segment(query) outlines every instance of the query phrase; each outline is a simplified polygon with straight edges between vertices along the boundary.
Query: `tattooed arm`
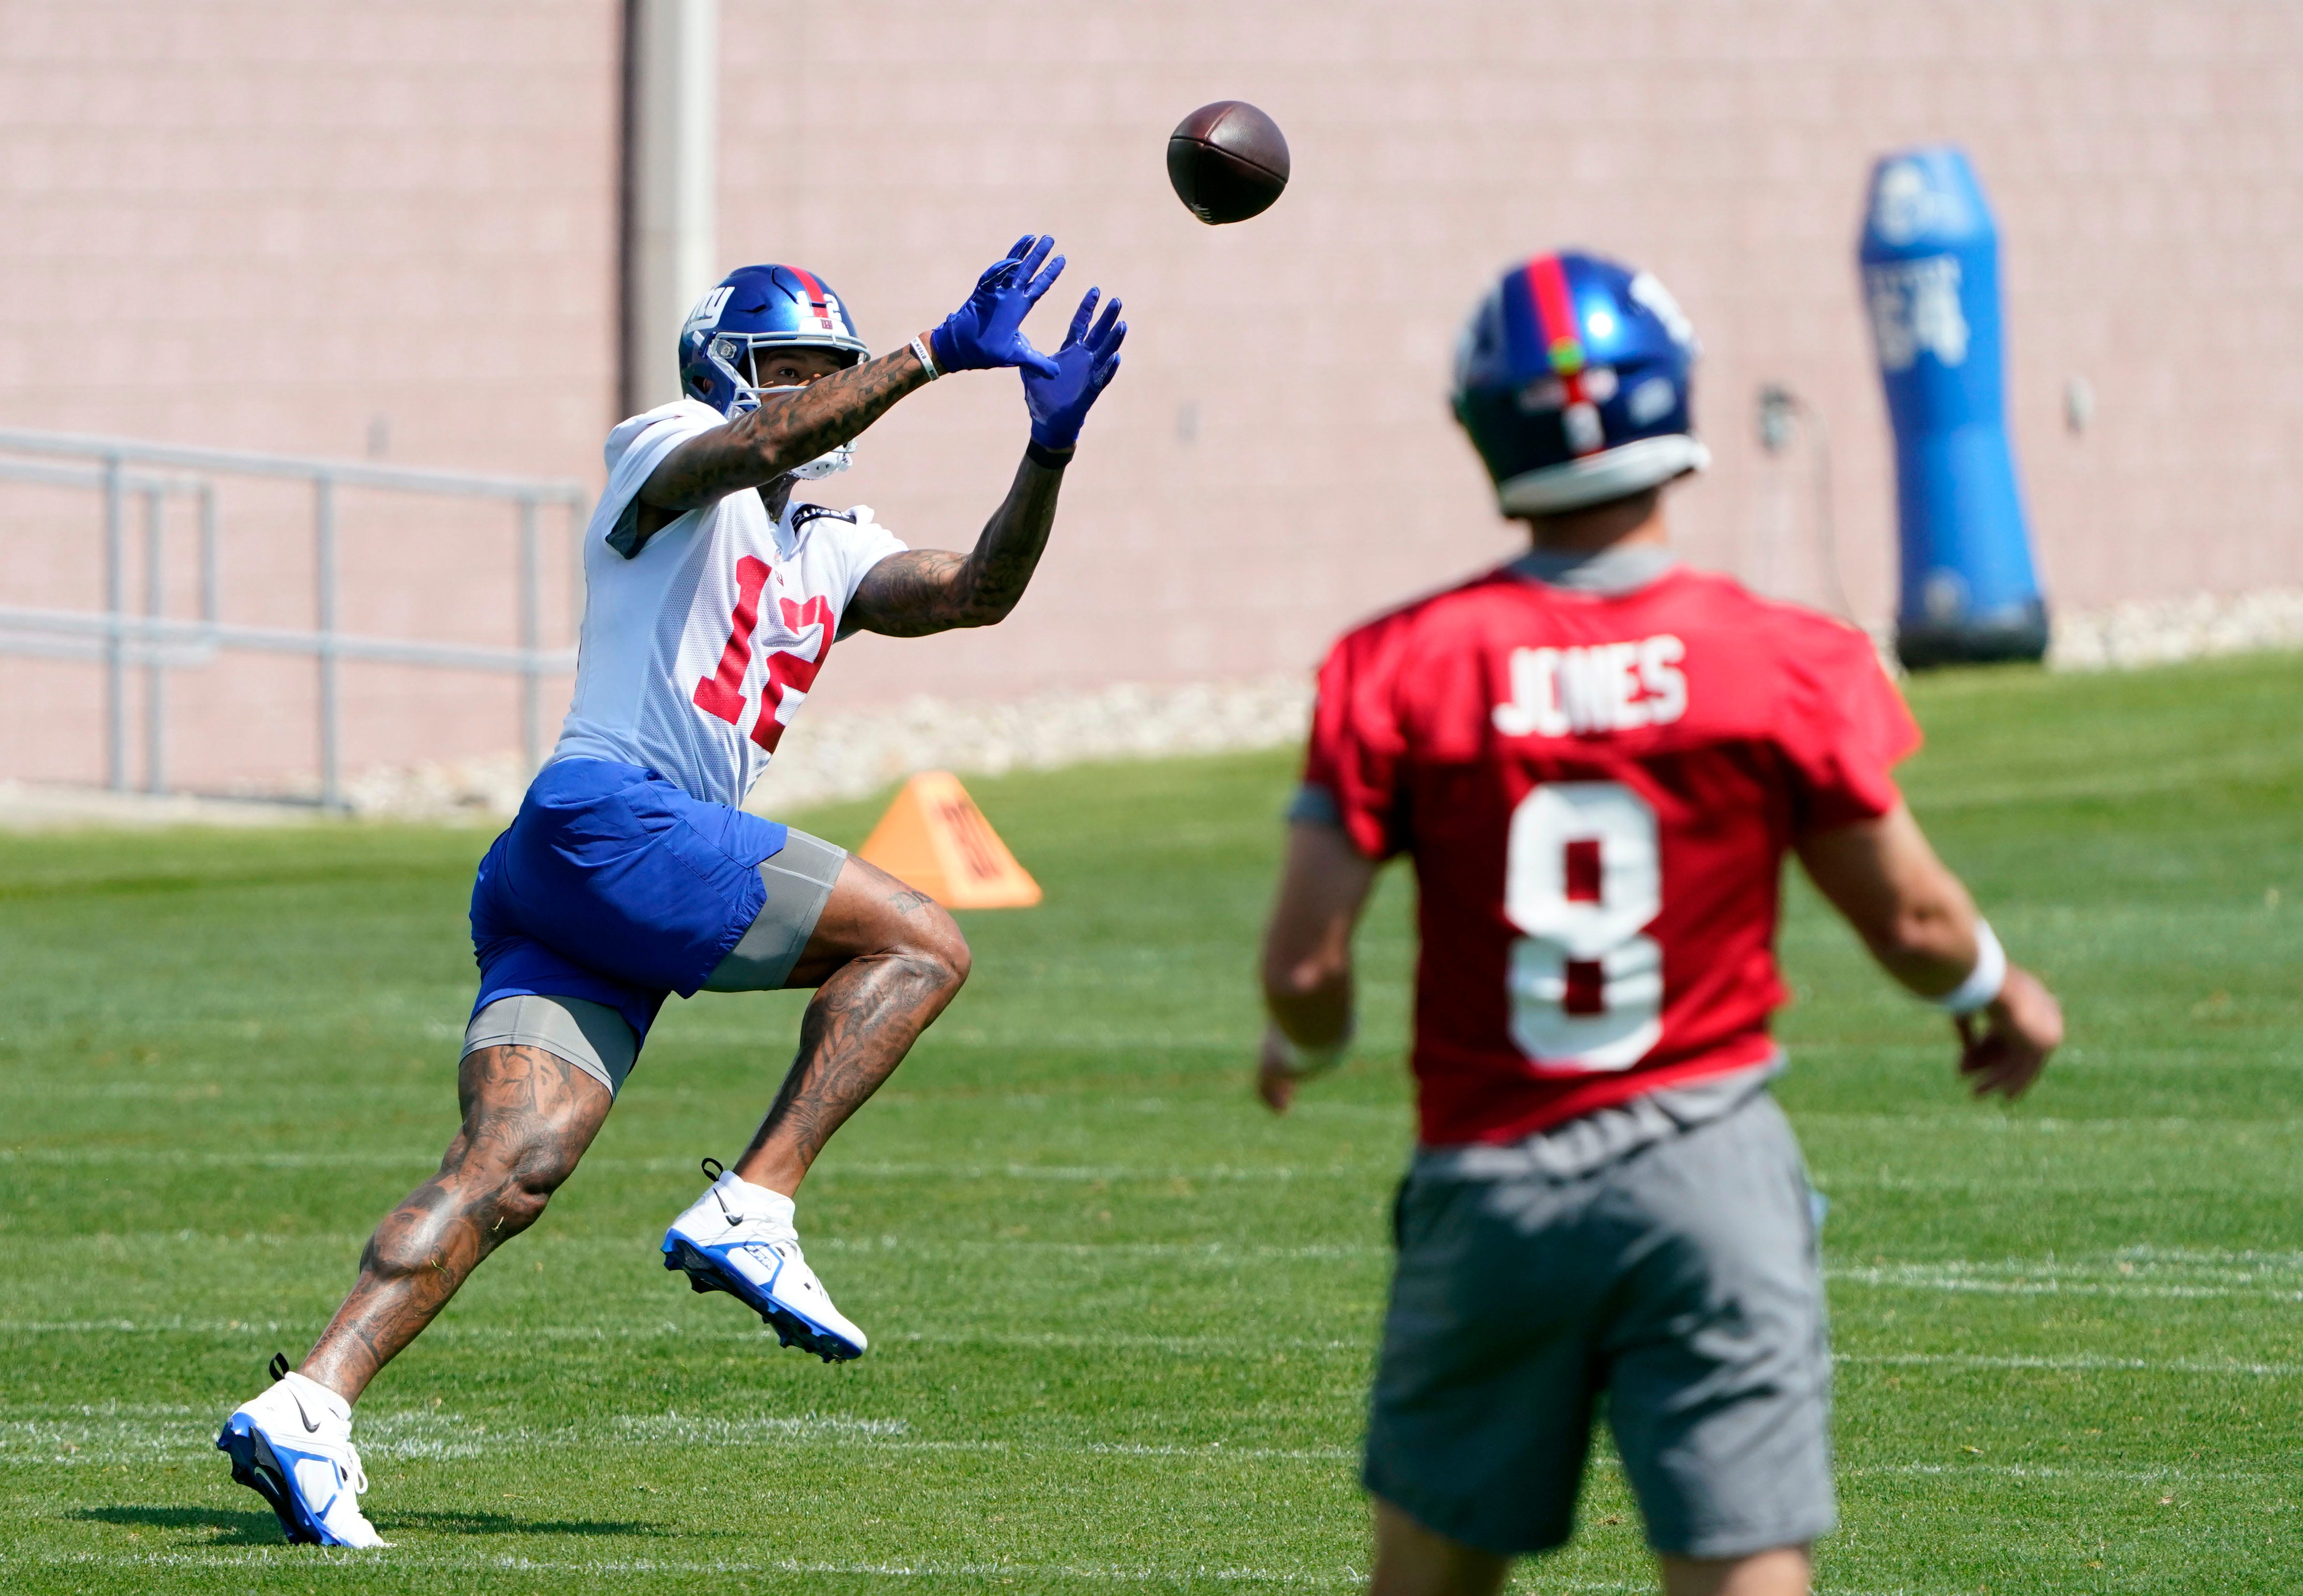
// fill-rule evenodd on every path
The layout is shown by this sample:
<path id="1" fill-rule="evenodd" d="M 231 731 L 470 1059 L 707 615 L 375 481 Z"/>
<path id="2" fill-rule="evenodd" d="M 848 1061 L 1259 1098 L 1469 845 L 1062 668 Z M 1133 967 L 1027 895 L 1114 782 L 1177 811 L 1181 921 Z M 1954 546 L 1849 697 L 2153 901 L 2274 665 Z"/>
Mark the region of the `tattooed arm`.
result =
<path id="1" fill-rule="evenodd" d="M 679 516 L 745 489 L 764 486 L 799 466 L 856 437 L 903 397 L 932 379 L 908 345 L 886 356 L 822 377 L 790 393 L 764 396 L 756 408 L 680 443 L 657 466 L 637 494 L 637 533 L 642 542 Z"/>
<path id="2" fill-rule="evenodd" d="M 973 551 L 966 556 L 944 550 L 908 550 L 881 560 L 865 577 L 851 603 L 846 621 L 856 628 L 893 636 L 920 636 L 952 629 L 997 624 L 1015 609 L 1048 542 L 1063 474 L 1061 465 L 1043 465 L 1028 454 L 1019 466 L 1006 499 L 985 526 Z"/>
<path id="3" fill-rule="evenodd" d="M 968 556 L 935 550 L 909 551 L 882 559 L 865 578 L 849 606 L 848 625 L 889 635 L 911 636 L 998 623 L 1012 612 L 1033 573 L 1049 537 L 1065 465 L 1070 460 L 1084 416 L 1117 372 L 1126 328 L 1115 298 L 1095 317 L 1101 290 L 1091 289 L 1080 304 L 1063 343 L 1043 370 L 1026 365 L 1022 373 L 1025 404 L 1032 419 L 1031 443 L 1007 496 Z"/>

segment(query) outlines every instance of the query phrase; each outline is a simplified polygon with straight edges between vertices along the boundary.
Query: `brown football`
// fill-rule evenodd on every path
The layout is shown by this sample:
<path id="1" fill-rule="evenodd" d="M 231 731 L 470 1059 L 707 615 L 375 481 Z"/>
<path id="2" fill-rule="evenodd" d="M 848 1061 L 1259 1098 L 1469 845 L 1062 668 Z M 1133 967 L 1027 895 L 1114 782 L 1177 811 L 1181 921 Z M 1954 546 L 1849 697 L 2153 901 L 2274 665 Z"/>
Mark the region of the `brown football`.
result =
<path id="1" fill-rule="evenodd" d="M 1263 111 L 1244 101 L 1226 100 L 1202 106 L 1185 118 L 1171 135 L 1168 148 L 1168 169 L 1171 182 L 1181 201 L 1202 222 L 1212 225 L 1235 223 L 1257 215 L 1273 204 L 1286 187 L 1291 168 L 1287 143 L 1278 126 Z"/>

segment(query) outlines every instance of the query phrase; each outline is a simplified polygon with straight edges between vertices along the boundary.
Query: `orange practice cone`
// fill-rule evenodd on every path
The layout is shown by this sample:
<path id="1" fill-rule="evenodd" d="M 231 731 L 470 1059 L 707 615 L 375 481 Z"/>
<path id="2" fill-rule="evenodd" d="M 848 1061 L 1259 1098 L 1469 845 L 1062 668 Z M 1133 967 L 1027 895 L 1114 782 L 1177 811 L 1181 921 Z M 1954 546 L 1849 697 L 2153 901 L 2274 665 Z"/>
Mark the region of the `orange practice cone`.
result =
<path id="1" fill-rule="evenodd" d="M 948 772 L 924 772 L 912 776 L 857 853 L 859 856 L 951 909 L 1033 906 L 1042 901 L 1042 890 L 1014 858 L 956 777 Z"/>

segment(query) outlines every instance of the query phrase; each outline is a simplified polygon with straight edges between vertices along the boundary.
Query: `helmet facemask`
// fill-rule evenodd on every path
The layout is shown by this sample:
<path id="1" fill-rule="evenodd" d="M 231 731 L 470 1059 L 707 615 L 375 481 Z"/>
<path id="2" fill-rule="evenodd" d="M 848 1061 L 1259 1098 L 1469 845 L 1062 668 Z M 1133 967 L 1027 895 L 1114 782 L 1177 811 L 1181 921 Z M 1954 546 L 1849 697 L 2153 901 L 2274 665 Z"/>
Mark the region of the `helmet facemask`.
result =
<path id="1" fill-rule="evenodd" d="M 792 390 L 762 383 L 763 351 L 804 349 L 830 354 L 838 365 L 849 368 L 870 356 L 840 298 L 816 274 L 794 265 L 763 264 L 737 268 L 699 300 L 683 326 L 679 340 L 681 384 L 686 396 L 730 418 L 756 408 L 765 395 Z M 788 475 L 812 479 L 847 468 L 852 451 L 843 445 L 802 465 Z"/>
<path id="2" fill-rule="evenodd" d="M 819 349 L 847 357 L 842 369 L 850 368 L 863 358 L 860 353 L 820 344 L 809 344 L 785 335 L 754 335 L 724 332 L 713 337 L 706 356 L 711 364 L 723 373 L 734 390 L 727 413 L 731 417 L 755 410 L 763 396 L 802 391 L 806 384 L 762 385 L 758 380 L 758 363 L 763 351 L 786 348 Z M 848 470 L 852 463 L 852 444 L 844 443 L 793 469 L 788 475 L 804 480 L 818 479 Z"/>

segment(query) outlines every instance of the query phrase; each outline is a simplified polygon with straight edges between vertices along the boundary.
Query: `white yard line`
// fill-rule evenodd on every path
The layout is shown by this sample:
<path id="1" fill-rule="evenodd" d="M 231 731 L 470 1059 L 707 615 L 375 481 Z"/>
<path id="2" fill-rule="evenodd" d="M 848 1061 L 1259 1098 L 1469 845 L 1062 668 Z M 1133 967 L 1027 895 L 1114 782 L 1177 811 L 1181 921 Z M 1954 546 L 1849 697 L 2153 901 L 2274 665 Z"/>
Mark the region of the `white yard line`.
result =
<path id="1" fill-rule="evenodd" d="M 417 1409 L 363 1415 L 362 1449 L 372 1466 L 509 1457 L 549 1451 L 606 1451 L 697 1444 L 821 1452 L 828 1449 L 912 1455 L 999 1456 L 1023 1464 L 1036 1458 L 1163 1458 L 1263 1468 L 1277 1465 L 1309 1465 L 1329 1473 L 1348 1469 L 1360 1457 L 1356 1448 L 1339 1446 L 1290 1448 L 1011 1439 L 940 1440 L 911 1436 L 907 1420 L 813 1415 L 727 1418 L 675 1414 L 624 1415 L 548 1430 L 475 1424 L 458 1414 Z M 84 1419 L 0 1420 L 0 1464 L 98 1467 L 195 1458 L 212 1450 L 213 1415 L 173 1412 L 96 1413 Z M 2288 1477 L 2270 1471 L 2083 1463 L 2019 1464 L 1978 1460 L 1860 1464 L 1843 1466 L 1842 1477 L 2063 1481 L 2095 1490 L 2113 1483 L 2193 1490 L 2219 1485 L 2276 1483 Z M 1602 1457 L 1597 1465 L 1612 1470 L 1613 1458 Z"/>
<path id="2" fill-rule="evenodd" d="M 856 1449 L 908 1453 L 989 1454 L 1017 1457 L 1084 1457 L 1187 1458 L 1217 1463 L 1302 1463 L 1348 1466 L 1361 1457 L 1354 1446 L 1280 1447 L 993 1438 L 941 1440 L 912 1435 L 908 1420 L 814 1415 L 733 1417 L 672 1413 L 612 1415 L 551 1429 L 476 1424 L 460 1414 L 418 1409 L 362 1414 L 359 1441 L 371 1460 L 431 1460 L 556 1450 L 694 1445 Z M 0 1409 L 0 1461 L 102 1464 L 211 1451 L 216 1415 L 185 1407 L 103 1410 L 17 1418 Z M 2286 1474 L 2164 1464 L 2140 1467 L 2083 1463 L 2003 1464 L 1978 1460 L 1848 1465 L 1839 1471 L 1845 1476 L 1978 1476 L 2189 1484 L 2285 1480 Z M 1595 1466 L 1613 1472 L 1615 1461 L 1603 1455 Z"/>
<path id="3" fill-rule="evenodd" d="M 2303 1377 L 2303 1365 L 2216 1360 L 2130 1358 L 2088 1355 L 2011 1355 L 1929 1353 L 1871 1353 L 1839 1351 L 1834 1354 L 1836 1364 L 2068 1372 L 2112 1372 L 2279 1379 Z"/>
<path id="4" fill-rule="evenodd" d="M 741 1417 L 671 1414 L 625 1415 L 549 1429 L 477 1424 L 458 1414 L 417 1409 L 362 1415 L 357 1440 L 369 1462 L 459 1459 L 553 1450 L 643 1449 L 664 1446 L 757 1447 L 819 1450 L 833 1448 L 904 1453 L 1128 1458 L 1185 1458 L 1221 1465 L 1312 1464 L 1343 1466 L 1358 1461 L 1358 1450 L 1345 1447 L 1277 1447 L 995 1438 L 951 1440 L 913 1436 L 907 1421 L 815 1415 Z M 0 1417 L 0 1462 L 86 1466 L 200 1455 L 212 1450 L 219 1414 L 136 1415 L 99 1412 L 84 1416 Z"/>
<path id="5" fill-rule="evenodd" d="M 2195 1160 L 2180 1163 L 2172 1161 L 2161 1169 L 2140 1176 L 2133 1167 L 2077 1170 L 2050 1174 L 2035 1163 L 2010 1161 L 1995 1172 L 1908 1173 L 1884 1167 L 1864 1169 L 1818 1163 L 1810 1166 L 1814 1186 L 1829 1197 L 1843 1191 L 1911 1193 L 1995 1205 L 2016 1201 L 2086 1203 L 2132 1198 L 2146 1191 L 2163 1202 L 2174 1197 L 2207 1205 L 2229 1199 L 2235 1190 L 2287 1197 L 2288 1177 L 2269 1175 L 2240 1182 Z M 2283 1157 L 2287 1143 L 2282 1142 L 2275 1150 Z"/>
<path id="6" fill-rule="evenodd" d="M 923 1240 L 901 1237 L 828 1238 L 822 1245 L 827 1252 L 891 1252 L 931 1256 L 976 1256 L 1015 1253 L 1070 1258 L 1158 1258 L 1190 1262 L 1344 1261 L 1391 1258 L 1394 1249 L 1381 1245 L 1320 1243 L 1289 1246 L 1221 1242 L 1039 1241 L 1022 1239 L 997 1240 Z"/>
<path id="7" fill-rule="evenodd" d="M 1993 1464 L 1964 1461 L 1956 1463 L 1915 1463 L 1838 1466 L 1839 1477 L 1922 1477 L 1976 1475 L 2002 1478 L 2067 1479 L 2084 1482 L 2124 1481 L 2137 1483 L 2193 1486 L 2217 1483 L 2292 1483 L 2293 1474 L 2246 1470 L 2198 1469 L 2170 1466 L 2138 1468 L 2072 1464 L 2044 1465 Z"/>
<path id="8" fill-rule="evenodd" d="M 1157 1351 L 1177 1356 L 1231 1357 L 1280 1349 L 1372 1357 L 1373 1339 L 1328 1339 L 1300 1337 L 1248 1338 L 1236 1335 L 1169 1336 L 1121 1332 L 1009 1331 L 939 1327 L 887 1336 L 886 1343 L 1022 1348 Z M 2303 1365 L 2240 1360 L 2155 1359 L 2081 1354 L 2049 1355 L 1841 1351 L 1835 1359 L 1844 1364 L 2058 1371 L 2090 1371 L 2277 1379 L 2303 1377 Z M 666 1323 L 651 1325 L 594 1326 L 466 1326 L 436 1323 L 426 1334 L 432 1340 L 513 1341 L 612 1341 L 664 1338 L 706 1341 L 759 1341 L 768 1333 L 755 1328 L 711 1329 Z M 35 1335 L 227 1335 L 259 1337 L 284 1332 L 280 1322 L 177 1320 L 142 1322 L 122 1320 L 0 1321 L 0 1333 Z"/>
<path id="9" fill-rule="evenodd" d="M 1880 1266 L 1835 1266 L 1826 1269 L 1826 1278 L 1835 1283 L 1897 1289 L 2018 1296 L 2069 1295 L 2139 1298 L 2156 1298 L 2186 1299 L 2245 1298 L 2290 1302 L 2303 1301 L 2303 1283 L 2286 1272 L 2265 1271 L 2270 1278 L 2243 1278 L 2223 1283 L 2147 1281 L 2061 1271 L 2052 1264 L 2031 1269 L 2020 1264 L 1997 1268 L 1954 1264 Z"/>
<path id="10" fill-rule="evenodd" d="M 0 1147 L 0 1165 L 21 1164 L 45 1167 L 112 1166 L 121 1164 L 159 1165 L 175 1168 L 259 1168 L 289 1170 L 342 1168 L 437 1168 L 440 1155 L 401 1151 L 349 1151 L 323 1153 L 207 1152 L 178 1148 L 103 1147 Z"/>
<path id="11" fill-rule="evenodd" d="M 316 1548 L 218 1548 L 190 1552 L 0 1554 L 0 1565 L 13 1563 L 50 1567 L 287 1569 L 325 1565 L 353 1568 L 524 1572 L 584 1575 L 662 1574 L 696 1575 L 782 1574 L 823 1578 L 1073 1580 L 1126 1585 L 1209 1583 L 1363 1589 L 1367 1574 L 1346 1565 L 1331 1570 L 1270 1569 L 1205 1564 L 1173 1567 L 1019 1562 L 849 1561 L 801 1559 L 553 1558 L 474 1552 L 455 1545 L 444 1545 L 435 1553 L 421 1553 L 402 1548 L 362 1552 Z M 1523 1571 L 1509 1588 L 1515 1592 L 1573 1592 L 1602 1596 L 1654 1592 L 1654 1582 L 1560 1578 L 1539 1567 Z M 1817 1596 L 1952 1596 L 1947 1587 L 1900 1587 L 1881 1591 L 1822 1583 Z"/>
<path id="12" fill-rule="evenodd" d="M 2303 1251 L 2284 1250 L 2229 1249 L 2208 1247 L 2165 1247 L 2139 1244 L 2118 1248 L 2112 1256 L 2116 1260 L 2172 1264 L 2190 1266 L 2209 1265 L 2228 1268 L 2272 1268 L 2303 1275 Z"/>
<path id="13" fill-rule="evenodd" d="M 1389 1180 L 1396 1176 L 1396 1160 L 1375 1165 L 1234 1165 L 1163 1166 L 950 1163 L 933 1162 L 827 1162 L 818 1180 L 846 1179 L 920 1179 L 1042 1180 L 1069 1184 L 1105 1182 L 1285 1182 L 1298 1180 Z M 348 1167 L 435 1169 L 440 1160 L 438 1152 L 209 1152 L 176 1148 L 0 1148 L 0 1164 L 19 1163 L 47 1167 L 106 1166 L 131 1163 L 186 1168 L 305 1170 Z M 693 1173 L 694 1162 L 685 1158 L 621 1158 L 608 1156 L 585 1160 L 586 1171 Z"/>
<path id="14" fill-rule="evenodd" d="M 2155 1137 L 2174 1134 L 2195 1136 L 2225 1130 L 2274 1133 L 2303 1125 L 2303 1120 L 2290 1117 L 2200 1118 L 2183 1116 L 2072 1118 L 1998 1113 L 1981 1109 L 1960 1113 L 1901 1114 L 1855 1111 L 1803 1110 L 1790 1113 L 1794 1124 L 1871 1129 L 1892 1134 L 1917 1131 L 1943 1131 L 1968 1140 L 1995 1136 L 2017 1137 L 2135 1132 Z"/>
<path id="15" fill-rule="evenodd" d="M 1307 1166 L 1210 1164 L 1202 1166 L 1064 1165 L 1014 1163 L 1000 1165 L 890 1161 L 873 1163 L 841 1162 L 825 1164 L 824 1174 L 835 1178 L 993 1180 L 1042 1180 L 1064 1183 L 1161 1182 L 1285 1182 L 1299 1180 L 1389 1180 L 1396 1174 L 1394 1164 Z"/>
<path id="16" fill-rule="evenodd" d="M 346 1567 L 430 1569 L 577 1574 L 796 1575 L 814 1577 L 1064 1579 L 1125 1584 L 1179 1583 L 1195 1580 L 1227 1583 L 1354 1586 L 1364 1583 L 1365 1575 L 1346 1567 L 1326 1572 L 1201 1566 L 1175 1567 L 1010 1562 L 972 1563 L 822 1561 L 796 1558 L 676 1559 L 656 1558 L 542 1558 L 507 1554 L 483 1554 L 445 1546 L 432 1555 L 401 1549 L 353 1552 L 312 1548 L 218 1549 L 180 1553 L 0 1555 L 0 1559 L 49 1567 L 283 1568 L 325 1563 Z M 1600 1591 L 1645 1590 L 1644 1585 L 1582 1583 L 1570 1588 Z"/>
<path id="17" fill-rule="evenodd" d="M 1228 1356 L 1278 1350 L 1372 1355 L 1372 1340 L 1225 1335 L 1177 1336 L 1121 1332 L 1009 1331 L 941 1327 L 885 1335 L 881 1343 L 1032 1348 L 1146 1349 L 1182 1356 Z M 425 1331 L 426 1340 L 519 1341 L 614 1341 L 662 1339 L 754 1343 L 772 1333 L 755 1324 L 718 1329 L 665 1322 L 636 1325 L 466 1325 L 435 1323 Z M 287 1325 L 278 1322 L 166 1319 L 141 1321 L 105 1319 L 0 1321 L 0 1334 L 53 1335 L 172 1335 L 266 1337 L 310 1329 L 308 1324 Z"/>
<path id="18" fill-rule="evenodd" d="M 1270 1245 L 1221 1241 L 1068 1241 L 1025 1239 L 936 1239 L 886 1235 L 810 1237 L 806 1243 L 810 1253 L 895 1254 L 932 1259 L 1026 1256 L 1086 1260 L 1160 1259 L 1221 1264 L 1279 1261 L 1329 1262 L 1388 1260 L 1394 1249 L 1379 1244 L 1323 1243 Z M 93 1237 L 0 1239 L 0 1257 L 54 1251 L 80 1261 L 92 1250 L 116 1248 L 122 1251 L 193 1247 L 207 1254 L 234 1247 L 270 1250 L 298 1246 L 329 1251 L 359 1247 L 367 1239 L 366 1233 L 337 1232 L 221 1234 L 184 1231 L 102 1233 Z M 653 1234 L 631 1237 L 557 1236 L 547 1233 L 532 1239 L 523 1254 L 547 1248 L 556 1253 L 606 1256 L 654 1255 L 658 1239 Z"/>
<path id="19" fill-rule="evenodd" d="M 2018 1295 L 2063 1294 L 2181 1298 L 2263 1297 L 2280 1301 L 2303 1300 L 2303 1254 L 2132 1247 L 2094 1257 L 1899 1260 L 1829 1264 L 1826 1277 L 1835 1283 L 1885 1289 Z M 1168 1241 L 961 1239 L 884 1234 L 811 1238 L 811 1251 L 865 1256 L 886 1254 L 929 1259 L 1041 1258 L 1090 1262 L 1152 1259 L 1223 1266 L 1253 1262 L 1369 1263 L 1389 1260 L 1394 1249 L 1380 1243 L 1324 1242 L 1286 1245 L 1218 1240 Z M 218 1233 L 185 1229 L 99 1233 L 94 1237 L 0 1239 L 0 1256 L 69 1251 L 76 1259 L 92 1248 L 126 1251 L 194 1247 L 207 1254 L 227 1248 L 342 1250 L 360 1246 L 366 1235 L 353 1232 Z M 617 1236 L 553 1234 L 547 1231 L 522 1249 L 591 1256 L 653 1253 L 654 1233 Z"/>

